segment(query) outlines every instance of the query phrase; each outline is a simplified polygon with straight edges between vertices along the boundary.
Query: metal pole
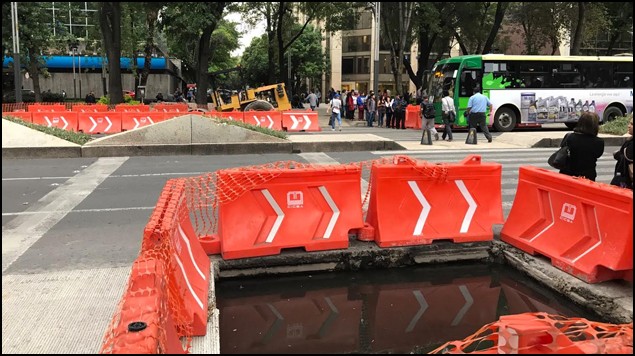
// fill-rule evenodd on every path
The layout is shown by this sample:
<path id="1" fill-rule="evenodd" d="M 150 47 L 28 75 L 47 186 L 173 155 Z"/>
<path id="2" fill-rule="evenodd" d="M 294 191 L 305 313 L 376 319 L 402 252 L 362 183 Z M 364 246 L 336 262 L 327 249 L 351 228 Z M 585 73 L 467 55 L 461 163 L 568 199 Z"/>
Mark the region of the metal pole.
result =
<path id="1" fill-rule="evenodd" d="M 82 89 L 81 72 L 81 52 L 78 56 L 78 68 L 79 86 L 79 96 L 81 99 L 82 95 Z"/>
<path id="2" fill-rule="evenodd" d="M 380 2 L 375 2 L 375 36 L 374 59 L 374 80 L 373 78 L 374 86 L 374 91 L 377 96 L 379 93 L 379 58 L 380 36 Z"/>
<path id="3" fill-rule="evenodd" d="M 19 49 L 20 47 L 19 40 L 19 36 L 17 6 L 17 2 L 12 2 L 11 5 L 12 28 L 13 42 L 13 55 L 14 75 L 15 97 L 17 103 L 22 102 L 22 88 L 21 69 Z"/>
<path id="4" fill-rule="evenodd" d="M 72 49 L 72 67 L 73 75 L 74 93 L 74 99 L 78 98 L 77 97 L 76 79 L 75 60 L 76 49 L 74 46 Z"/>
<path id="5" fill-rule="evenodd" d="M 292 74 L 291 65 L 291 52 L 288 52 L 288 64 L 287 62 L 288 70 L 288 79 L 289 85 L 288 92 L 291 93 L 292 93 L 292 83 L 291 72 Z"/>

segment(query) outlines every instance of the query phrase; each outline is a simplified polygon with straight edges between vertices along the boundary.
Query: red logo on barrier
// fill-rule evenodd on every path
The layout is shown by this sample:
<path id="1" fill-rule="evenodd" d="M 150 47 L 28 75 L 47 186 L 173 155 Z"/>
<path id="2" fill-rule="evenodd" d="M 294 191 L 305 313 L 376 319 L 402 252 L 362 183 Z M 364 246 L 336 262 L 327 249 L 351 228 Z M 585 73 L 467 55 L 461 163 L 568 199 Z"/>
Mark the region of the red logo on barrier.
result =
<path id="1" fill-rule="evenodd" d="M 287 207 L 290 208 L 302 208 L 304 203 L 303 195 L 302 191 L 291 191 L 287 193 Z"/>
<path id="2" fill-rule="evenodd" d="M 562 209 L 560 217 L 561 220 L 571 223 L 574 221 L 577 209 L 575 205 L 567 203 L 563 203 Z"/>

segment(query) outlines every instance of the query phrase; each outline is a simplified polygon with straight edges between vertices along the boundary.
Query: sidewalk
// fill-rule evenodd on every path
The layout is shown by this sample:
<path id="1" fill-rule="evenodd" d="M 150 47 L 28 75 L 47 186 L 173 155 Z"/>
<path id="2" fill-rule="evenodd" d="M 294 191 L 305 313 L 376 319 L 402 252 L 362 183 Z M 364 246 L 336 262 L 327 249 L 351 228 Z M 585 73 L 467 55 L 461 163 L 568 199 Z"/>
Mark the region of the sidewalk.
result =
<path id="1" fill-rule="evenodd" d="M 509 149 L 541 147 L 558 147 L 564 134 L 560 131 L 546 131 L 495 133 L 493 143 L 487 143 L 479 132 L 477 145 L 467 145 L 460 137 L 463 133 L 458 133 L 453 142 L 433 141 L 431 145 L 421 145 L 421 130 L 395 130 L 383 128 L 368 128 L 363 121 L 342 120 L 342 131 L 332 131 L 328 123 L 327 104 L 321 104 L 317 109 L 321 132 L 290 132 L 286 140 L 233 126 L 221 127 L 213 122 L 193 113 L 138 129 L 102 137 L 80 146 L 6 120 L 2 124 L 2 158 L 59 158 L 170 155 L 194 155 L 313 152 L 410 150 L 415 151 L 438 150 Z M 601 134 L 606 146 L 620 146 L 627 137 Z"/>

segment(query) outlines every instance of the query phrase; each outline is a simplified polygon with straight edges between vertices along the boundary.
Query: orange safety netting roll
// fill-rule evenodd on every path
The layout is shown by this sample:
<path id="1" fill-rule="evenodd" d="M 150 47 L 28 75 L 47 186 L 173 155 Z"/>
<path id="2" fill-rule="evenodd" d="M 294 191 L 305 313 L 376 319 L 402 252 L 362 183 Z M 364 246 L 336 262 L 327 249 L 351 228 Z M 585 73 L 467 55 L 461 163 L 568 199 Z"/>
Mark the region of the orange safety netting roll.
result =
<path id="1" fill-rule="evenodd" d="M 633 354 L 633 323 L 627 324 L 610 324 L 590 321 L 583 318 L 571 318 L 543 313 L 525 313 L 515 315 L 503 316 L 497 321 L 486 325 L 473 334 L 462 340 L 449 342 L 430 352 L 432 354 L 562 354 L 566 353 L 591 354 Z"/>

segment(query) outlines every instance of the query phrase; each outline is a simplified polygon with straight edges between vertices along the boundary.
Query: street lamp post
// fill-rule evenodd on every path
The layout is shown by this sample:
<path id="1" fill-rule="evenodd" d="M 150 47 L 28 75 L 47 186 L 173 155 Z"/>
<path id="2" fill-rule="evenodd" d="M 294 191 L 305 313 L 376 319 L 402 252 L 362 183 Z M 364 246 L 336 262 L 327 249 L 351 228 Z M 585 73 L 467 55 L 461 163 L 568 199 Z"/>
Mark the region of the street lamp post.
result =
<path id="1" fill-rule="evenodd" d="M 81 99 L 82 95 L 82 88 L 81 71 L 81 52 L 78 56 L 78 68 L 79 86 L 79 96 Z"/>
<path id="2" fill-rule="evenodd" d="M 380 94 L 379 93 L 379 58 L 380 36 L 380 2 L 375 2 L 375 36 L 374 59 L 374 87 L 376 95 Z"/>
<path id="3" fill-rule="evenodd" d="M 19 39 L 18 19 L 17 10 L 17 2 L 11 2 L 12 33 L 13 39 L 13 54 L 14 76 L 15 96 L 16 102 L 22 102 L 22 87 L 21 70 L 19 48 L 20 48 Z"/>
<path id="4" fill-rule="evenodd" d="M 77 96 L 76 77 L 75 61 L 76 51 L 77 53 L 77 48 L 74 44 L 72 47 L 72 67 L 73 75 L 74 97 L 76 100 Z"/>

